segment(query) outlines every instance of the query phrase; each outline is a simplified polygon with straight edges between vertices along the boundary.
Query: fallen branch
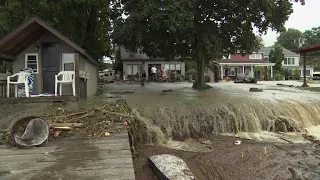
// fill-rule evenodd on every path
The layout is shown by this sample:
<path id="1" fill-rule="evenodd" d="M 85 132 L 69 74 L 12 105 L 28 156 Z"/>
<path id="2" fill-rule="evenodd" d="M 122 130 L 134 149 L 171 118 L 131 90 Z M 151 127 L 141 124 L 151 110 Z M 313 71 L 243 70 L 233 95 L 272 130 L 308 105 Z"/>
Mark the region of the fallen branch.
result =
<path id="1" fill-rule="evenodd" d="M 105 113 L 112 114 L 125 117 L 136 118 L 135 116 L 131 115 L 130 115 L 119 113 L 109 111 L 97 108 L 97 110 L 98 110 Z"/>
<path id="2" fill-rule="evenodd" d="M 75 116 L 84 114 L 88 113 L 88 111 L 84 111 L 82 112 L 74 113 L 66 115 L 66 117 Z"/>
<path id="3" fill-rule="evenodd" d="M 66 127 L 79 128 L 83 128 L 84 126 L 84 124 L 82 123 L 52 123 L 51 125 L 50 123 L 50 128 L 60 127 L 64 127 L 68 126 Z"/>
<path id="4" fill-rule="evenodd" d="M 292 144 L 295 143 L 282 137 L 280 137 L 280 139 Z"/>
<path id="5" fill-rule="evenodd" d="M 294 156 L 291 152 L 284 148 L 274 144 L 274 146 L 280 149 L 285 151 L 291 155 L 292 156 Z"/>

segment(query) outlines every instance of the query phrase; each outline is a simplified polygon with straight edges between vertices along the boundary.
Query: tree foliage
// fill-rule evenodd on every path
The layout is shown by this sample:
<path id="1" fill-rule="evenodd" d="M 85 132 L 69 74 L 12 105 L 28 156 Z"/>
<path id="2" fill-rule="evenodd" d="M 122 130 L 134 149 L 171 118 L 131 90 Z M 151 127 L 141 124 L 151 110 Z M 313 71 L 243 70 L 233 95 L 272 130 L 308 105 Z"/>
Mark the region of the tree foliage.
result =
<path id="1" fill-rule="evenodd" d="M 37 1 L 33 0 L 2 0 L 0 4 L 0 38 L 8 33 L 32 16 L 38 16 L 60 32 L 68 37 L 83 48 L 96 59 L 100 58 L 104 55 L 108 55 L 110 51 L 111 45 L 109 36 L 111 29 L 110 18 L 114 15 L 118 16 L 118 14 L 110 8 L 111 0 L 41 0 Z"/>
<path id="2" fill-rule="evenodd" d="M 289 28 L 289 29 L 283 32 L 281 32 L 277 39 L 277 41 L 276 43 L 281 45 L 283 47 L 290 50 L 297 49 L 299 46 L 298 42 L 299 38 L 303 37 L 303 33 L 302 32 L 298 30 L 293 28 Z"/>
<path id="3" fill-rule="evenodd" d="M 224 1 L 218 0 L 151 0 L 147 1 L 143 0 L 122 0 L 127 18 L 123 19 L 119 18 L 115 25 L 114 40 L 119 45 L 125 46 L 127 50 L 135 51 L 139 48 L 151 58 L 159 57 L 171 59 L 175 57 L 190 57 L 197 61 L 197 82 L 196 87 L 200 87 L 204 86 L 204 67 L 205 61 L 216 59 L 228 54 L 232 54 L 238 51 L 242 53 L 252 52 L 259 47 L 253 29 L 257 29 L 260 34 L 265 33 L 270 28 L 276 31 L 284 30 L 284 25 L 292 11 L 292 5 L 290 0 L 279 0 L 275 1 L 263 0 L 256 1 L 248 0 L 239 1 L 235 0 Z"/>
<path id="4" fill-rule="evenodd" d="M 269 61 L 273 63 L 275 63 L 274 70 L 275 73 L 280 73 L 281 71 L 282 66 L 282 62 L 284 59 L 283 49 L 282 49 L 281 45 L 277 44 L 276 44 L 274 49 L 272 49 L 269 53 Z"/>

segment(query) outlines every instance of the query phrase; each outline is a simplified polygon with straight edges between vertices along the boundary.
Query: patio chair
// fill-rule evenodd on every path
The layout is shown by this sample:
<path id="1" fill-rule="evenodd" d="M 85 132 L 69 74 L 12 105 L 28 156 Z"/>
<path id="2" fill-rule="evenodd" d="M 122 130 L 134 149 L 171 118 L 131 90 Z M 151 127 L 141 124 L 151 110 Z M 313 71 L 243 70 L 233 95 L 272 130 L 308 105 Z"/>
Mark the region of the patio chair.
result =
<path id="1" fill-rule="evenodd" d="M 13 84 L 15 87 L 15 97 L 18 97 L 18 85 L 20 84 L 24 84 L 26 97 L 29 97 L 29 91 L 28 80 L 28 76 L 31 74 L 24 72 L 20 72 L 15 74 L 11 76 L 8 76 L 7 79 L 7 96 L 9 99 L 10 95 L 10 84 Z M 13 77 L 17 77 L 17 81 L 11 81 L 11 77 L 12 79 Z"/>
<path id="2" fill-rule="evenodd" d="M 59 85 L 60 83 L 60 89 L 59 94 L 61 97 L 62 93 L 62 85 L 66 84 L 70 84 L 72 85 L 73 95 L 74 97 L 75 95 L 75 82 L 74 73 L 75 75 L 74 71 L 63 71 L 59 72 L 56 76 L 55 74 L 55 96 L 57 96 L 58 83 Z M 60 79 L 58 78 L 61 77 Z"/>

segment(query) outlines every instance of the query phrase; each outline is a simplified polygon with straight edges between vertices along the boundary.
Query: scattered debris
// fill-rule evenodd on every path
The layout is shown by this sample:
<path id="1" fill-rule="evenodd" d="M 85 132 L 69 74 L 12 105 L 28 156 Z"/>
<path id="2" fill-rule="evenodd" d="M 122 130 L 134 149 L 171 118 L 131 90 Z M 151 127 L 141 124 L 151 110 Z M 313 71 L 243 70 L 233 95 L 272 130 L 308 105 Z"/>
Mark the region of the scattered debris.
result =
<path id="1" fill-rule="evenodd" d="M 110 94 L 131 94 L 135 92 L 130 91 L 112 91 L 114 92 L 110 92 Z"/>
<path id="2" fill-rule="evenodd" d="M 195 180 L 195 178 L 185 162 L 182 159 L 172 155 L 167 154 L 163 154 L 161 155 L 156 155 L 149 157 L 149 164 L 156 173 L 160 179 L 172 179 Z"/>
<path id="3" fill-rule="evenodd" d="M 240 145 L 241 143 L 241 141 L 240 140 L 236 140 L 234 144 L 236 145 Z"/>
<path id="4" fill-rule="evenodd" d="M 263 92 L 263 90 L 258 88 L 251 88 L 250 87 L 249 92 Z"/>
<path id="5" fill-rule="evenodd" d="M 51 123 L 50 126 L 50 128 L 61 127 L 65 127 L 65 126 L 73 128 L 83 128 L 84 126 L 84 124 L 82 123 Z"/>
<path id="6" fill-rule="evenodd" d="M 55 131 L 54 133 L 54 137 L 57 138 L 60 134 L 62 131 Z"/>
<path id="7" fill-rule="evenodd" d="M 109 132 L 105 132 L 105 134 L 103 134 L 107 137 L 111 135 L 110 134 Z"/>
<path id="8" fill-rule="evenodd" d="M 73 128 L 66 126 L 62 127 L 54 127 L 52 128 L 54 132 L 55 131 L 69 131 Z"/>
<path id="9" fill-rule="evenodd" d="M 278 86 L 291 87 L 295 86 L 293 85 L 287 85 L 280 83 L 276 84 Z"/>
<path id="10" fill-rule="evenodd" d="M 169 92 L 173 92 L 173 90 L 172 89 L 168 89 L 166 90 L 162 90 L 163 93 Z"/>

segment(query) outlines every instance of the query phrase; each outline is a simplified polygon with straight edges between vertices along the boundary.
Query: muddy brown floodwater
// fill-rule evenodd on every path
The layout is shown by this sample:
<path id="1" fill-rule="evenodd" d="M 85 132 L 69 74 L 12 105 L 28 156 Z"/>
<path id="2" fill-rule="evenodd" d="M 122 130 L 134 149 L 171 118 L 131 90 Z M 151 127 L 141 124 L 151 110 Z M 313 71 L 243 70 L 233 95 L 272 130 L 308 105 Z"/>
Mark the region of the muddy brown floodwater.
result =
<path id="1" fill-rule="evenodd" d="M 219 83 L 213 84 L 213 88 L 205 91 L 193 91 L 190 83 L 162 84 L 155 84 L 151 83 L 143 87 L 136 85 L 109 85 L 105 87 L 110 91 L 116 90 L 134 92 L 129 94 L 121 94 L 132 108 L 137 110 L 145 122 L 146 128 L 154 137 L 150 138 L 148 143 L 157 144 L 159 146 L 147 145 L 139 148 L 134 157 L 134 162 L 137 179 L 147 180 L 157 179 L 147 163 L 147 159 L 150 155 L 167 153 L 175 155 L 185 160 L 194 174 L 199 179 L 245 180 L 249 179 L 256 180 L 264 179 L 277 180 L 289 179 L 293 176 L 288 169 L 292 168 L 300 176 L 307 179 L 320 179 L 320 152 L 319 147 L 304 139 L 302 135 L 316 132 L 320 123 L 320 93 L 306 91 L 293 87 L 279 87 L 274 84 L 264 83 L 254 85 L 248 84 Z M 203 141 L 206 137 L 211 141 L 205 141 L 207 150 L 199 149 L 199 143 L 190 143 L 190 139 Z M 241 145 L 234 145 L 235 136 L 252 139 L 252 140 L 241 139 Z M 251 87 L 261 88 L 264 92 L 248 92 Z M 176 143 L 169 143 L 180 141 L 180 145 L 176 147 Z M 162 92 L 169 89 L 173 91 Z"/>

